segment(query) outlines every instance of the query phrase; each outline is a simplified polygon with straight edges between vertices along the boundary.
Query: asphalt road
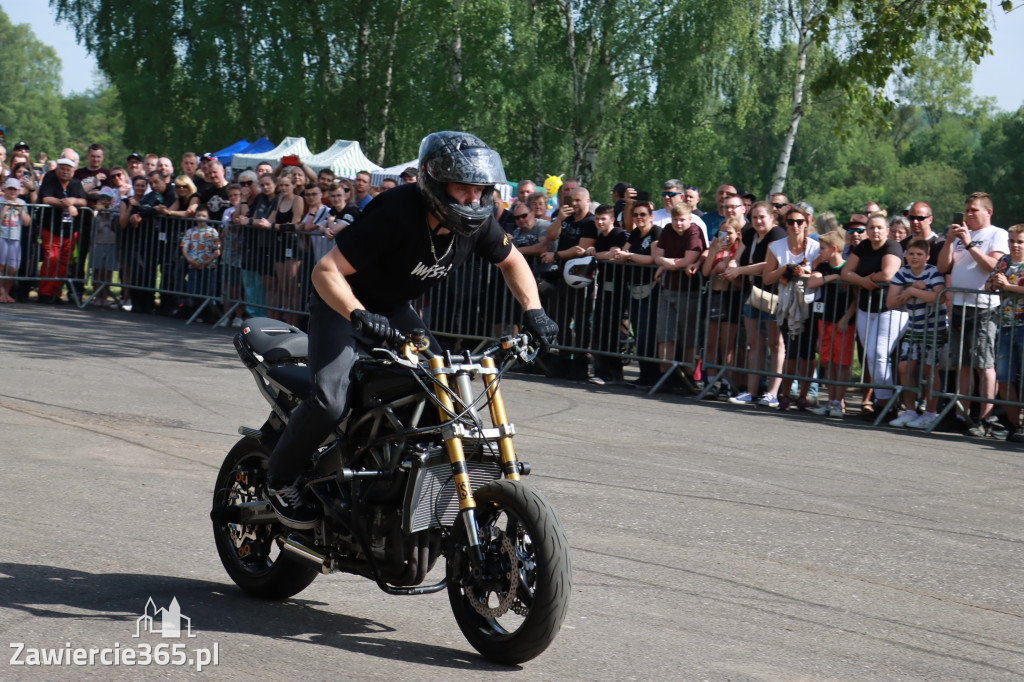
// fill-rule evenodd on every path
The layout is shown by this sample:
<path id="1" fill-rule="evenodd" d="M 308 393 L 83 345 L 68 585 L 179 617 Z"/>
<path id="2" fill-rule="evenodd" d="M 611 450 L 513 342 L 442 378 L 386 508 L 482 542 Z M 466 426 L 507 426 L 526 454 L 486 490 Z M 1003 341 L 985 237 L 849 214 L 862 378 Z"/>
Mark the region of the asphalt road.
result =
<path id="1" fill-rule="evenodd" d="M 197 636 L 183 639 L 188 652 L 217 648 L 218 661 L 201 672 L 204 679 L 276 679 L 773 680 L 1021 680 L 1024 669 L 1024 454 L 1002 443 L 871 429 L 859 422 L 838 423 L 671 397 L 653 399 L 620 390 L 510 378 L 504 388 L 520 454 L 534 466 L 529 482 L 544 493 L 559 512 L 573 548 L 574 592 L 566 624 L 548 652 L 516 669 L 495 666 L 480 659 L 457 631 L 444 594 L 390 598 L 366 580 L 341 574 L 324 576 L 288 603 L 264 603 L 245 597 L 224 574 L 214 549 L 208 514 L 215 473 L 240 424 L 259 426 L 267 410 L 230 344 L 230 332 L 113 312 L 0 306 L 0 505 L 4 525 L 0 547 L 0 640 L 26 647 L 8 649 L 0 679 L 146 679 L 197 676 L 190 666 L 19 666 L 32 649 L 140 648 L 161 644 L 159 635 L 133 636 L 148 599 L 165 608 L 175 597 Z"/>

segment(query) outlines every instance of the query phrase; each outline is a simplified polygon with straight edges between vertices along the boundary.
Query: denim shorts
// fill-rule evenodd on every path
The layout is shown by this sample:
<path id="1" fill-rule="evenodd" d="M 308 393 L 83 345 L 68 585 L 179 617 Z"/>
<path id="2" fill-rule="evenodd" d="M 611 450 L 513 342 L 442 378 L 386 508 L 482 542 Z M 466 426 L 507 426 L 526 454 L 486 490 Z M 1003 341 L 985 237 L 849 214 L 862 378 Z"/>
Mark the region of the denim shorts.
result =
<path id="1" fill-rule="evenodd" d="M 1000 331 L 998 346 L 999 348 L 997 358 L 996 373 L 998 382 L 1012 382 L 1016 384 L 1020 382 L 1024 351 L 1024 327 L 1003 327 Z"/>

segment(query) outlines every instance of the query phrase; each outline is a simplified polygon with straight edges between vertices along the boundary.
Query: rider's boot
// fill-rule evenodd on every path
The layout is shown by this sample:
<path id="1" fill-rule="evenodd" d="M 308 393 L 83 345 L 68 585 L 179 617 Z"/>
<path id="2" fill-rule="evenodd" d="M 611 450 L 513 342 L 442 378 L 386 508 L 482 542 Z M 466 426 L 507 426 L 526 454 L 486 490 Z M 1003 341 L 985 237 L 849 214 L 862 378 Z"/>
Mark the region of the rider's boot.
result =
<path id="1" fill-rule="evenodd" d="M 318 522 L 320 515 L 316 509 L 305 502 L 301 489 L 297 481 L 282 487 L 274 487 L 270 481 L 265 490 L 264 498 L 271 506 L 278 517 L 285 526 L 301 530 L 313 528 Z"/>

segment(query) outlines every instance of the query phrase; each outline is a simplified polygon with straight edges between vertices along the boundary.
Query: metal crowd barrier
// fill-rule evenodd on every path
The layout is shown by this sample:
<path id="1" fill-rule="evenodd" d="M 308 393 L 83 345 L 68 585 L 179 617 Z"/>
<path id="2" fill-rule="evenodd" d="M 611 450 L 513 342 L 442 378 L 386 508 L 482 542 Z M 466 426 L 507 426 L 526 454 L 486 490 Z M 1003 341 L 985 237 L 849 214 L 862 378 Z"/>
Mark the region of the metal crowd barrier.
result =
<path id="1" fill-rule="evenodd" d="M 15 274 L 10 274 L 8 266 L 0 267 L 0 280 L 13 282 L 10 295 L 21 301 L 27 300 L 31 288 L 37 289 L 41 298 L 52 298 L 67 286 L 69 296 L 74 303 L 79 304 L 87 275 L 78 254 L 88 251 L 93 213 L 90 208 L 78 207 L 76 216 L 61 221 L 54 230 L 51 221 L 54 207 L 41 204 L 9 204 L 0 200 L 0 216 L 24 209 L 30 216 L 30 225 L 19 225 L 17 241 L 7 238 L 7 248 L 17 250 L 18 267 Z"/>
<path id="2" fill-rule="evenodd" d="M 910 404 L 929 394 L 943 402 L 939 420 L 955 408 L 968 415 L 971 403 L 985 402 L 1020 410 L 1024 391 L 1020 369 L 1024 347 L 1024 317 L 1000 317 L 1003 303 L 1024 306 L 1023 297 L 993 297 L 974 290 L 946 289 L 959 303 L 948 306 L 944 295 L 928 309 L 949 314 L 949 346 L 963 350 L 950 358 L 944 333 L 936 328 L 925 342 L 937 371 L 926 372 L 926 364 L 918 361 L 914 377 L 901 377 L 899 355 L 906 320 L 890 314 L 882 324 L 867 326 L 857 321 L 859 310 L 850 321 L 855 333 L 838 336 L 837 356 L 852 355 L 848 371 L 837 371 L 844 363 L 822 362 L 820 333 L 827 304 L 849 296 L 856 302 L 856 290 L 840 280 L 823 288 L 807 306 L 802 333 L 790 335 L 793 319 L 780 326 L 777 314 L 756 311 L 749 306 L 752 281 L 705 278 L 697 273 L 686 291 L 670 291 L 654 281 L 654 266 L 599 261 L 592 285 L 580 289 L 567 286 L 560 271 L 531 259 L 545 307 L 562 329 L 557 351 L 566 357 L 591 358 L 604 370 L 638 362 L 642 381 L 653 393 L 680 369 L 706 380 L 697 398 L 708 397 L 727 380 L 735 392 L 764 383 L 787 394 L 789 382 L 819 383 L 819 405 L 828 386 L 886 394 L 883 407 L 876 411 L 876 426 L 903 400 Z M 80 210 L 80 215 L 54 235 L 43 229 L 49 206 L 25 206 L 33 220 L 20 233 L 21 262 L 16 278 L 0 270 L 0 279 L 15 279 L 19 288 L 33 284 L 48 291 L 67 285 L 73 301 L 81 307 L 115 289 L 140 312 L 178 313 L 190 323 L 201 317 L 224 324 L 231 316 L 274 315 L 299 325 L 306 314 L 314 254 L 309 235 L 273 232 L 255 227 L 150 215 L 122 228 L 116 211 Z M 474 256 L 418 302 L 425 321 L 435 335 L 468 343 L 481 343 L 517 329 L 523 312 L 504 284 L 500 271 Z M 180 252 L 183 234 L 208 222 L 219 231 L 220 255 L 208 272 L 190 268 Z M 965 317 L 976 321 L 979 315 L 995 330 L 995 352 L 978 353 L 976 329 L 956 323 Z M 1002 356 L 1012 372 L 994 397 L 973 389 L 994 382 L 1000 341 L 1005 344 Z M 782 363 L 783 352 L 799 361 Z M 86 283 L 92 284 L 92 293 L 85 298 Z"/>
<path id="3" fill-rule="evenodd" d="M 248 225 L 228 224 L 218 221 L 156 215 L 140 216 L 121 228 L 117 211 L 102 211 L 99 219 L 116 223 L 114 246 L 117 269 L 90 267 L 94 294 L 120 286 L 122 298 L 131 302 L 131 310 L 143 313 L 155 312 L 185 319 L 190 323 L 201 317 L 220 324 L 235 316 L 275 316 L 296 325 L 308 313 L 307 300 L 311 289 L 312 255 L 308 236 L 300 233 L 273 231 Z M 220 254 L 206 268 L 197 268 L 187 262 L 182 251 L 182 240 L 189 232 L 207 226 L 214 228 Z"/>

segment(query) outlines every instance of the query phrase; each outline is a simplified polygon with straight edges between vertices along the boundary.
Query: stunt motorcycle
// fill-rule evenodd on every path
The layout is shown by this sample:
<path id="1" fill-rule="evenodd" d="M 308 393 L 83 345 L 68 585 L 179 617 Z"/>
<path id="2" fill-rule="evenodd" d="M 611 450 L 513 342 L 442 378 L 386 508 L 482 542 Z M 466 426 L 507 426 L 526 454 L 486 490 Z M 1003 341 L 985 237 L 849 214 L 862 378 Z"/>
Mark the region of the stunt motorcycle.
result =
<path id="1" fill-rule="evenodd" d="M 261 428 L 240 427 L 241 440 L 230 450 L 217 476 L 211 514 L 217 550 L 228 575 L 246 592 L 265 599 L 286 599 L 304 590 L 319 574 L 340 571 L 369 578 L 390 595 L 419 595 L 446 590 L 455 619 L 470 644 L 488 660 L 514 665 L 536 657 L 552 643 L 566 615 L 571 587 L 570 549 L 557 516 L 544 497 L 520 480 L 531 471 L 528 463 L 517 460 L 513 445 L 514 426 L 507 421 L 499 385 L 504 372 L 516 363 L 533 361 L 527 335 L 511 336 L 476 355 L 435 355 L 421 330 L 394 339 L 356 362 L 347 414 L 320 447 L 307 473 L 304 496 L 322 509 L 322 518 L 309 531 L 285 527 L 264 499 L 267 461 L 293 410 L 310 390 L 306 335 L 293 326 L 266 318 L 251 318 L 233 343 L 272 411 Z M 444 577 L 434 584 L 423 584 L 438 558 L 444 556 Z M 485 427 L 481 413 L 489 411 L 491 427 Z M 474 379 L 484 384 L 478 396 L 474 390 Z"/>

